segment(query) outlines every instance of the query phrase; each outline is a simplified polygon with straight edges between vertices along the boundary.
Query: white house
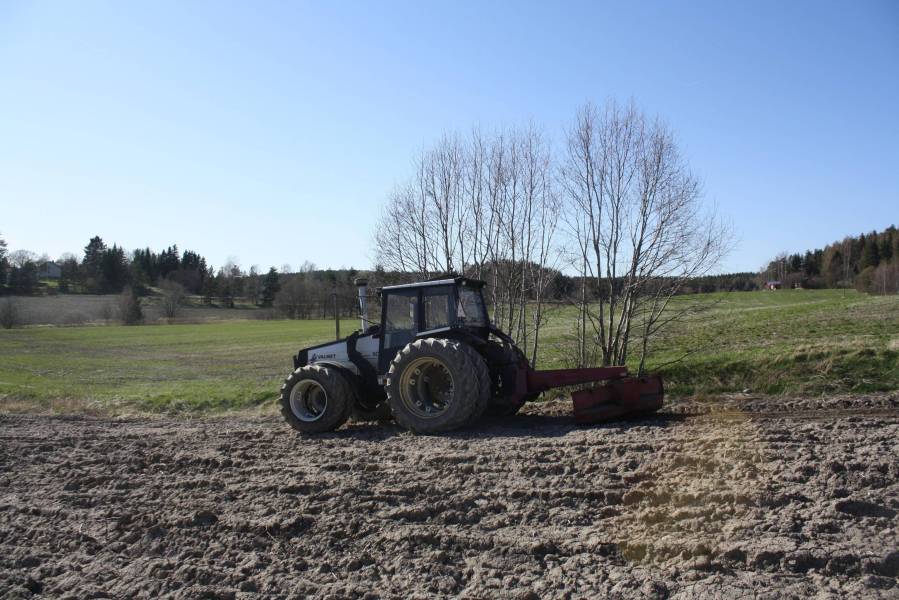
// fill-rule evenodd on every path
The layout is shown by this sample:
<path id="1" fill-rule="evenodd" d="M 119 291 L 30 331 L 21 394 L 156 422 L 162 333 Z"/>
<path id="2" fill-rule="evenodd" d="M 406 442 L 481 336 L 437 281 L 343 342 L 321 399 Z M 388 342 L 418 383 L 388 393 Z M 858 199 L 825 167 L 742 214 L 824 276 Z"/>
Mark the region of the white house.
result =
<path id="1" fill-rule="evenodd" d="M 57 279 L 61 278 L 61 268 L 57 263 L 50 261 L 42 265 L 38 273 L 38 279 Z"/>

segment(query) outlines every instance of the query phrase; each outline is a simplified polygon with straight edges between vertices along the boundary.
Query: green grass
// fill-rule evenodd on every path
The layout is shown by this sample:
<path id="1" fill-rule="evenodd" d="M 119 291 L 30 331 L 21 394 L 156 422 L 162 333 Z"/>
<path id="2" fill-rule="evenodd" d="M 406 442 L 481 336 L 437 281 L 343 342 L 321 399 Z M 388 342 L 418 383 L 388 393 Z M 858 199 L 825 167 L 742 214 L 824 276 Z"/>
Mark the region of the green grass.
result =
<path id="1" fill-rule="evenodd" d="M 107 413 L 144 412 L 199 412 L 246 408 L 274 401 L 280 382 L 291 370 L 291 358 L 298 348 L 333 339 L 333 321 L 253 321 L 221 321 L 199 325 L 40 327 L 0 331 L 0 410 L 94 411 Z M 717 294 L 678 298 L 677 302 L 700 302 L 708 307 L 654 340 L 649 368 L 665 376 L 667 390 L 674 394 L 710 394 L 748 389 L 762 393 L 819 393 L 899 389 L 899 297 L 868 296 L 849 291 L 784 291 Z M 573 328 L 573 310 L 554 308 L 542 342 L 540 368 L 563 367 L 565 338 Z M 358 325 L 354 319 L 341 325 L 344 333 Z"/>
<path id="2" fill-rule="evenodd" d="M 41 327 L 0 331 L 0 405 L 10 409 L 34 407 L 55 410 L 82 410 L 117 413 L 136 410 L 150 412 L 187 412 L 246 408 L 274 399 L 282 379 L 292 370 L 292 357 L 300 347 L 331 340 L 334 335 L 334 321 L 251 321 L 247 320 L 194 325 L 54 327 Z M 342 323 L 342 332 L 351 331 L 357 320 Z"/>
<path id="3" fill-rule="evenodd" d="M 661 333 L 652 343 L 647 368 L 664 376 L 667 390 L 676 394 L 733 392 L 745 389 L 767 394 L 882 391 L 899 389 L 899 296 L 870 296 L 847 290 L 781 290 L 711 294 L 675 298 L 677 304 L 700 302 L 705 309 Z M 561 362 L 564 335 L 570 330 L 571 311 L 561 310 L 551 319 L 547 333 L 547 363 Z"/>

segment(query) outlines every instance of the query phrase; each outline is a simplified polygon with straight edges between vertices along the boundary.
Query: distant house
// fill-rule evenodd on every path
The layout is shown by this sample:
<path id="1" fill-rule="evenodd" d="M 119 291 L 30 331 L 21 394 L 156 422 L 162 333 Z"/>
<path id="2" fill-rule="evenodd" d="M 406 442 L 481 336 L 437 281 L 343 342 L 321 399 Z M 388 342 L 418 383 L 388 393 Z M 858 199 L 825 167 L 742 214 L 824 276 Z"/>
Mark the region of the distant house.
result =
<path id="1" fill-rule="evenodd" d="M 61 268 L 57 263 L 50 261 L 43 264 L 38 272 L 38 279 L 61 279 Z"/>
<path id="2" fill-rule="evenodd" d="M 765 285 L 765 289 L 770 290 L 778 290 L 782 288 L 782 282 L 778 280 L 774 280 L 772 281 L 767 281 Z"/>

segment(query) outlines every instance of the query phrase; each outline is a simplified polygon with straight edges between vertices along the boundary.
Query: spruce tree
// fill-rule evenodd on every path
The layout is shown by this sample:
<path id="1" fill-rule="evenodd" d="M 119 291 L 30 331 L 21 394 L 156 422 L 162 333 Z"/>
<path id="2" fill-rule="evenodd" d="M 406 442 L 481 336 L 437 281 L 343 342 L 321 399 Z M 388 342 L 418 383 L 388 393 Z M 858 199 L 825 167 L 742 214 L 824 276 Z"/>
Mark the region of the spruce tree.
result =
<path id="1" fill-rule="evenodd" d="M 93 236 L 84 250 L 84 257 L 82 261 L 82 266 L 88 282 L 89 291 L 94 292 L 102 285 L 101 278 L 101 269 L 104 252 L 106 251 L 106 246 L 100 236 Z"/>
<path id="2" fill-rule="evenodd" d="M 205 272 L 202 287 L 203 300 L 206 305 L 210 305 L 217 294 L 217 283 L 213 267 L 210 266 Z"/>
<path id="3" fill-rule="evenodd" d="M 262 307 L 271 307 L 277 293 L 280 289 L 280 285 L 278 271 L 272 266 L 263 280 L 262 297 Z"/>
<path id="4" fill-rule="evenodd" d="M 893 236 L 892 231 L 888 231 L 884 233 L 879 246 L 879 250 L 880 260 L 884 262 L 889 262 L 893 256 L 893 242 L 892 238 Z"/>
<path id="5" fill-rule="evenodd" d="M 880 261 L 878 245 L 876 237 L 872 236 L 871 237 L 864 246 L 859 266 L 860 272 L 869 267 L 877 267 Z"/>
<path id="6" fill-rule="evenodd" d="M 124 249 L 114 245 L 113 247 L 106 250 L 102 253 L 100 265 L 99 284 L 103 291 L 116 293 L 120 292 L 127 283 L 130 275 L 127 260 L 125 256 Z"/>

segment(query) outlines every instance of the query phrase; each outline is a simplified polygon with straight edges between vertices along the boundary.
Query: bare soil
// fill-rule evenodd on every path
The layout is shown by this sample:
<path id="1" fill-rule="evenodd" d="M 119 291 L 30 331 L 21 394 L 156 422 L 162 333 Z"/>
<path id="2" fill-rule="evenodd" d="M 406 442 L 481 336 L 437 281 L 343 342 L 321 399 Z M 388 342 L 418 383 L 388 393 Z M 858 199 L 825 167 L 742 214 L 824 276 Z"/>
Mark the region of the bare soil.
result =
<path id="1" fill-rule="evenodd" d="M 899 395 L 802 399 L 733 397 L 711 403 L 675 402 L 654 418 L 588 427 L 574 426 L 562 401 L 529 406 L 525 415 L 445 436 L 414 436 L 391 426 L 356 424 L 328 436 L 301 437 L 276 418 L 229 417 L 194 420 L 0 416 L 0 597 L 124 597 L 235 598 L 274 597 L 501 597 L 506 598 L 899 597 Z"/>

